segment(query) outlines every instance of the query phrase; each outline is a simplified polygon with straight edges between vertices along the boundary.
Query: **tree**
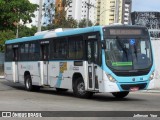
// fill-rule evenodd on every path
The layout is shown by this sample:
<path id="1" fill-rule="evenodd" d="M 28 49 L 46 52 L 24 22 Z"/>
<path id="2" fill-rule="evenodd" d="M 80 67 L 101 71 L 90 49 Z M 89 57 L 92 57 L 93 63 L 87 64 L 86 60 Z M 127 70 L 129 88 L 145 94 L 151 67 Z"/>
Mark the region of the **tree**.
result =
<path id="1" fill-rule="evenodd" d="M 0 9 L 1 13 L 0 18 L 0 30 L 13 30 L 17 27 L 16 26 L 20 21 L 21 20 L 24 24 L 28 22 L 32 22 L 31 18 L 34 17 L 34 14 L 33 14 L 35 10 L 36 10 L 38 6 L 37 4 L 33 4 L 28 1 L 30 0 L 0 0 Z"/>
<path id="2" fill-rule="evenodd" d="M 33 36 L 36 32 L 37 31 L 37 27 L 35 26 L 33 26 L 30 28 L 23 25 L 22 25 L 20 26 L 19 27 L 19 36 L 20 38 L 23 37 Z"/>
<path id="3" fill-rule="evenodd" d="M 66 23 L 65 26 L 67 28 L 77 28 L 78 24 L 78 22 L 74 19 L 72 17 L 68 17 L 67 21 L 66 19 L 67 23 L 66 21 L 67 25 Z"/>
<path id="4" fill-rule="evenodd" d="M 54 25 L 54 28 L 77 28 L 78 24 L 78 22 L 74 19 L 70 17 L 66 18 L 68 19 L 65 18 L 59 22 Z"/>
<path id="5" fill-rule="evenodd" d="M 56 27 L 58 25 L 62 26 L 60 25 L 64 24 L 65 21 L 66 23 L 66 13 L 69 8 L 69 7 L 72 2 L 72 0 L 62 0 L 59 4 L 59 1 L 56 2 L 57 7 L 56 5 L 55 8 L 55 13 L 54 24 L 56 24 Z"/>
<path id="6" fill-rule="evenodd" d="M 7 31 L 0 31 L 0 48 L 1 46 L 0 52 L 3 52 L 4 50 L 4 45 L 6 40 L 12 39 L 16 37 L 14 32 L 10 30 L 5 30 Z"/>
<path id="7" fill-rule="evenodd" d="M 78 25 L 78 27 L 82 28 L 86 27 L 86 23 L 87 21 L 85 18 L 81 20 L 80 21 Z M 89 19 L 88 24 L 88 26 L 92 26 L 93 24 Z"/>
<path id="8" fill-rule="evenodd" d="M 44 21 L 43 25 L 51 25 L 53 22 L 54 15 L 55 9 L 55 3 L 54 5 L 53 0 L 49 1 L 47 2 L 49 3 L 45 3 L 43 4 L 43 8 L 44 14 L 43 15 L 45 18 L 45 23 Z"/>

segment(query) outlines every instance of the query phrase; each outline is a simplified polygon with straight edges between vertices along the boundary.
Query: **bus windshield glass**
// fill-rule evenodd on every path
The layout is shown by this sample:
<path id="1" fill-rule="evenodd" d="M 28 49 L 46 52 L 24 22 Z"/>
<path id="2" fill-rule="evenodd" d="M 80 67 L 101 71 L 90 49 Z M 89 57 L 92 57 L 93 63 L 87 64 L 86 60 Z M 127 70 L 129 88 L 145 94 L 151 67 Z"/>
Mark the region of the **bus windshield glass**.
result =
<path id="1" fill-rule="evenodd" d="M 152 55 L 150 42 L 148 37 L 140 38 L 133 38 L 135 37 L 130 38 L 120 37 L 121 38 L 115 37 L 117 38 L 107 38 L 105 39 L 106 45 L 105 55 L 106 61 L 106 65 L 110 68 L 116 70 L 137 70 L 148 69 L 152 64 Z"/>

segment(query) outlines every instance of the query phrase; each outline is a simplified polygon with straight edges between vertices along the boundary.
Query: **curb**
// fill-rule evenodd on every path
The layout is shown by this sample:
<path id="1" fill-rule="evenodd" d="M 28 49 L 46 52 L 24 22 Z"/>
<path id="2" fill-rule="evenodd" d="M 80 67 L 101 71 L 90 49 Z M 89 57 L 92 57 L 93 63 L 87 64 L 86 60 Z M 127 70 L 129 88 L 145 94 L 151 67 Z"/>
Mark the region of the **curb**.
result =
<path id="1" fill-rule="evenodd" d="M 152 90 L 144 90 L 140 92 L 147 93 L 160 93 L 160 89 L 154 89 Z"/>
<path id="2" fill-rule="evenodd" d="M 4 76 L 0 76 L 0 79 L 4 79 Z"/>

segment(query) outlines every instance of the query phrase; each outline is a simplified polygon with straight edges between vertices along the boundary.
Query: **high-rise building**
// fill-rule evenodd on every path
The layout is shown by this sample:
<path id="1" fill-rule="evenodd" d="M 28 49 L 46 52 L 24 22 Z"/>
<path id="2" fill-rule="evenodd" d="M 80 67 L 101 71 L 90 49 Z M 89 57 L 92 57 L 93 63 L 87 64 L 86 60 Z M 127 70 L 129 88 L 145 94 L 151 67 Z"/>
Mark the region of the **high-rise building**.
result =
<path id="1" fill-rule="evenodd" d="M 85 18 L 86 20 L 88 15 L 89 19 L 90 21 L 91 19 L 92 23 L 96 23 L 97 15 L 97 7 L 96 9 L 97 1 L 99 0 L 72 0 L 72 3 L 65 9 L 67 9 L 66 13 L 66 17 L 72 17 L 72 18 L 77 20 L 78 21 L 79 21 Z M 87 4 L 89 3 L 90 4 L 89 9 L 89 17 L 88 14 L 88 8 Z"/>
<path id="2" fill-rule="evenodd" d="M 115 23 L 130 24 L 131 18 L 130 20 L 131 16 L 130 18 L 131 15 L 130 14 L 131 12 L 132 0 L 99 0 L 97 4 L 98 4 L 99 7 L 100 5 L 99 10 L 101 12 L 97 12 L 97 23 L 99 23 L 101 25 L 109 25 Z"/>

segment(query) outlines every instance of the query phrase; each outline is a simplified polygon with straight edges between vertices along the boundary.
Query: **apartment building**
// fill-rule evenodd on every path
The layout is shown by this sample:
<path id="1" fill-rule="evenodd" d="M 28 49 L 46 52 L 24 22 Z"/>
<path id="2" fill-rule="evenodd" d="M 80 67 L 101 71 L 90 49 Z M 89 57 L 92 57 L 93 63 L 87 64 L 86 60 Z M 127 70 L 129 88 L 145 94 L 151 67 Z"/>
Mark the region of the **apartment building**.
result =
<path id="1" fill-rule="evenodd" d="M 72 18 L 77 20 L 78 21 L 79 21 L 85 18 L 86 20 L 88 15 L 89 15 L 89 20 L 93 21 L 92 22 L 92 23 L 96 23 L 97 19 L 97 1 L 99 0 L 72 0 L 72 2 L 66 9 L 66 17 L 72 17 Z M 89 12 L 88 9 L 88 5 L 86 4 L 90 4 L 89 8 Z"/>
<path id="2" fill-rule="evenodd" d="M 132 0 L 99 0 L 97 4 L 99 7 L 98 8 L 100 12 L 97 12 L 97 23 L 99 23 L 101 25 L 109 25 L 115 23 L 130 24 L 131 18 L 130 12 L 131 13 Z"/>

